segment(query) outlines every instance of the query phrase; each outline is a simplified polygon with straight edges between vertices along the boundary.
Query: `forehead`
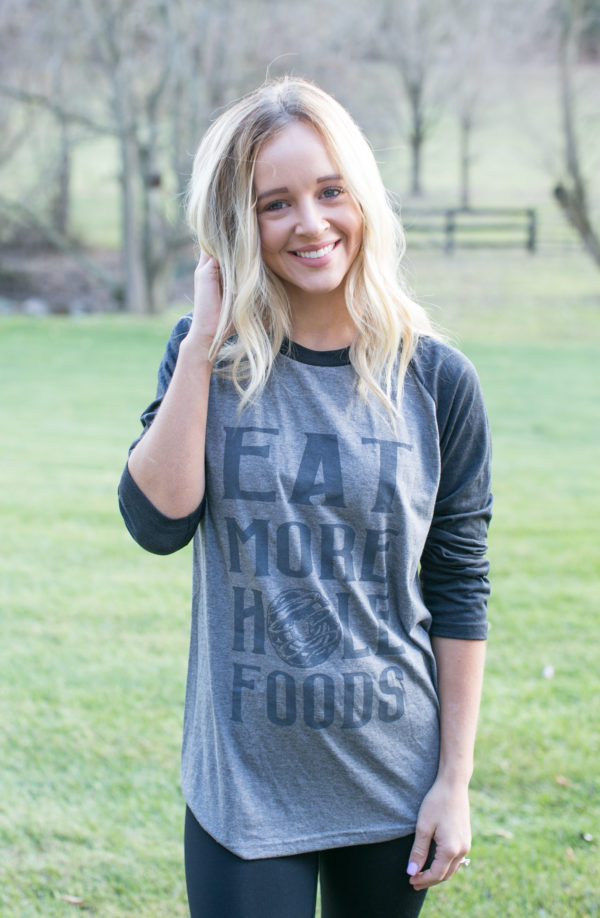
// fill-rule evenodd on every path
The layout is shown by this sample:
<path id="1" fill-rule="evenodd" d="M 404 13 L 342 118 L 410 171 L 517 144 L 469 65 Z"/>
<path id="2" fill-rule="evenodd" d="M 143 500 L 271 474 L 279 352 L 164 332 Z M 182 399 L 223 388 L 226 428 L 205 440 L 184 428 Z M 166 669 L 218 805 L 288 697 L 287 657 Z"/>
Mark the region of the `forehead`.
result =
<path id="1" fill-rule="evenodd" d="M 285 127 L 263 145 L 256 159 L 255 168 L 255 186 L 258 193 L 265 190 L 263 186 L 278 178 L 285 181 L 300 180 L 313 180 L 317 177 L 337 172 L 337 167 L 318 130 L 309 123 L 301 121 L 295 121 Z"/>

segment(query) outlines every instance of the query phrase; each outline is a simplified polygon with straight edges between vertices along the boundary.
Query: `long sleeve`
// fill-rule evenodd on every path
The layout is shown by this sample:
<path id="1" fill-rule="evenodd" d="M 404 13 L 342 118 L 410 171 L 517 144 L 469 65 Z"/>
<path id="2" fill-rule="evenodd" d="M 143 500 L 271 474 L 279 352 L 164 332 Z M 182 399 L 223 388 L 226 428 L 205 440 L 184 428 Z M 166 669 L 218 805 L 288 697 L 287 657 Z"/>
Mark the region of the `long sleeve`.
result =
<path id="1" fill-rule="evenodd" d="M 130 474 L 128 465 L 125 465 L 119 485 L 118 493 L 120 510 L 128 530 L 136 542 L 145 549 L 155 554 L 168 554 L 179 550 L 191 540 L 204 513 L 205 501 L 202 501 L 195 511 L 186 516 L 178 518 L 168 517 L 157 509 L 139 488 Z M 172 332 L 159 368 L 156 395 L 154 399 L 141 415 L 142 433 L 131 446 L 130 452 L 150 427 L 157 413 L 170 382 L 177 360 L 179 346 L 189 329 L 190 322 L 187 316 L 179 320 Z"/>
<path id="2" fill-rule="evenodd" d="M 487 637 L 486 609 L 489 592 L 487 549 L 487 531 L 491 516 L 491 444 L 489 426 L 478 377 L 472 365 L 461 353 L 434 343 L 417 363 L 423 381 L 435 402 L 440 446 L 441 472 L 433 519 L 421 559 L 420 577 L 424 600 L 432 616 L 431 634 L 440 637 L 481 640 Z M 432 353 L 443 348 L 447 352 L 444 360 Z"/>

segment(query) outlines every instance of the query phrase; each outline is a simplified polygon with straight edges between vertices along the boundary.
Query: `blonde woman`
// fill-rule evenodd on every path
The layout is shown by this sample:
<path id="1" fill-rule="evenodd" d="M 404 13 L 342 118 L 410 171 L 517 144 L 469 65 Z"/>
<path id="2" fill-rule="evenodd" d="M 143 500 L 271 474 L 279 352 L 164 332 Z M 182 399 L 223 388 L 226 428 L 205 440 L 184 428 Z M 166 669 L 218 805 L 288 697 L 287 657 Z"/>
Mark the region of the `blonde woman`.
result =
<path id="1" fill-rule="evenodd" d="M 182 788 L 187 805 L 185 839 L 188 895 L 192 918 L 308 918 L 313 915 L 319 877 L 323 918 L 413 917 L 419 914 L 427 889 L 449 878 L 465 861 L 471 843 L 468 792 L 483 669 L 488 588 L 485 543 L 491 508 L 488 428 L 477 377 L 466 357 L 435 338 L 424 311 L 405 294 L 398 277 L 403 233 L 388 201 L 369 145 L 344 108 L 308 81 L 288 79 L 269 83 L 231 106 L 213 123 L 196 154 L 188 210 L 201 252 L 195 276 L 194 310 L 175 325 L 160 368 L 156 398 L 142 416 L 143 434 L 134 444 L 119 487 L 122 513 L 133 537 L 147 550 L 169 554 L 194 539 L 192 625 L 182 753 Z"/>

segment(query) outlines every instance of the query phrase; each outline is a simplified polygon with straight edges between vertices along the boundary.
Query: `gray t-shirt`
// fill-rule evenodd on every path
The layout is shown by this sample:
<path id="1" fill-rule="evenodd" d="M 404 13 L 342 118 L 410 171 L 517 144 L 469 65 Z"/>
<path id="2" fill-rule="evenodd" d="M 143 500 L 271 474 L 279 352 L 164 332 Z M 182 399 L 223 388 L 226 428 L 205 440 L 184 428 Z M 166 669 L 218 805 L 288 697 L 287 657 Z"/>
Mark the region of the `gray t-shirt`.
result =
<path id="1" fill-rule="evenodd" d="M 262 396 L 240 414 L 234 384 L 213 372 L 209 401 L 206 447 L 206 496 L 195 514 L 172 521 L 153 508 L 125 469 L 120 488 L 121 510 L 133 537 L 148 550 L 166 554 L 194 538 L 192 620 L 182 756 L 182 788 L 187 803 L 204 829 L 225 847 L 248 859 L 393 839 L 413 832 L 420 803 L 435 778 L 439 752 L 439 710 L 430 635 L 484 640 L 488 587 L 485 542 L 491 507 L 489 430 L 476 373 L 466 357 L 443 343 L 427 338 L 421 340 L 408 372 L 396 430 L 374 398 L 366 405 L 358 396 L 347 350 L 318 353 L 294 344 L 279 354 Z M 145 430 L 152 422 L 173 371 L 180 342 L 189 329 L 189 316 L 175 326 L 160 369 L 157 396 L 142 417 Z"/>

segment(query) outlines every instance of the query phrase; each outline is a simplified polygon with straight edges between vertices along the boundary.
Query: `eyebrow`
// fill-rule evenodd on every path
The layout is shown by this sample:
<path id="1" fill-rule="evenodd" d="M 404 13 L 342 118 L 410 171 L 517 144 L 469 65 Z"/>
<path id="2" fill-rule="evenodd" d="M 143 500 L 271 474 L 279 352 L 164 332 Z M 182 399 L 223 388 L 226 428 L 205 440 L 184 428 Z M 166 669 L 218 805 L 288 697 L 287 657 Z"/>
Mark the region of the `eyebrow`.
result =
<path id="1" fill-rule="evenodd" d="M 289 188 L 285 186 L 276 188 L 265 191 L 259 194 L 256 199 L 258 201 L 266 197 L 285 193 L 289 193 Z M 316 179 L 316 184 L 318 184 L 333 180 L 338 181 L 342 178 L 340 174 L 331 174 Z"/>

